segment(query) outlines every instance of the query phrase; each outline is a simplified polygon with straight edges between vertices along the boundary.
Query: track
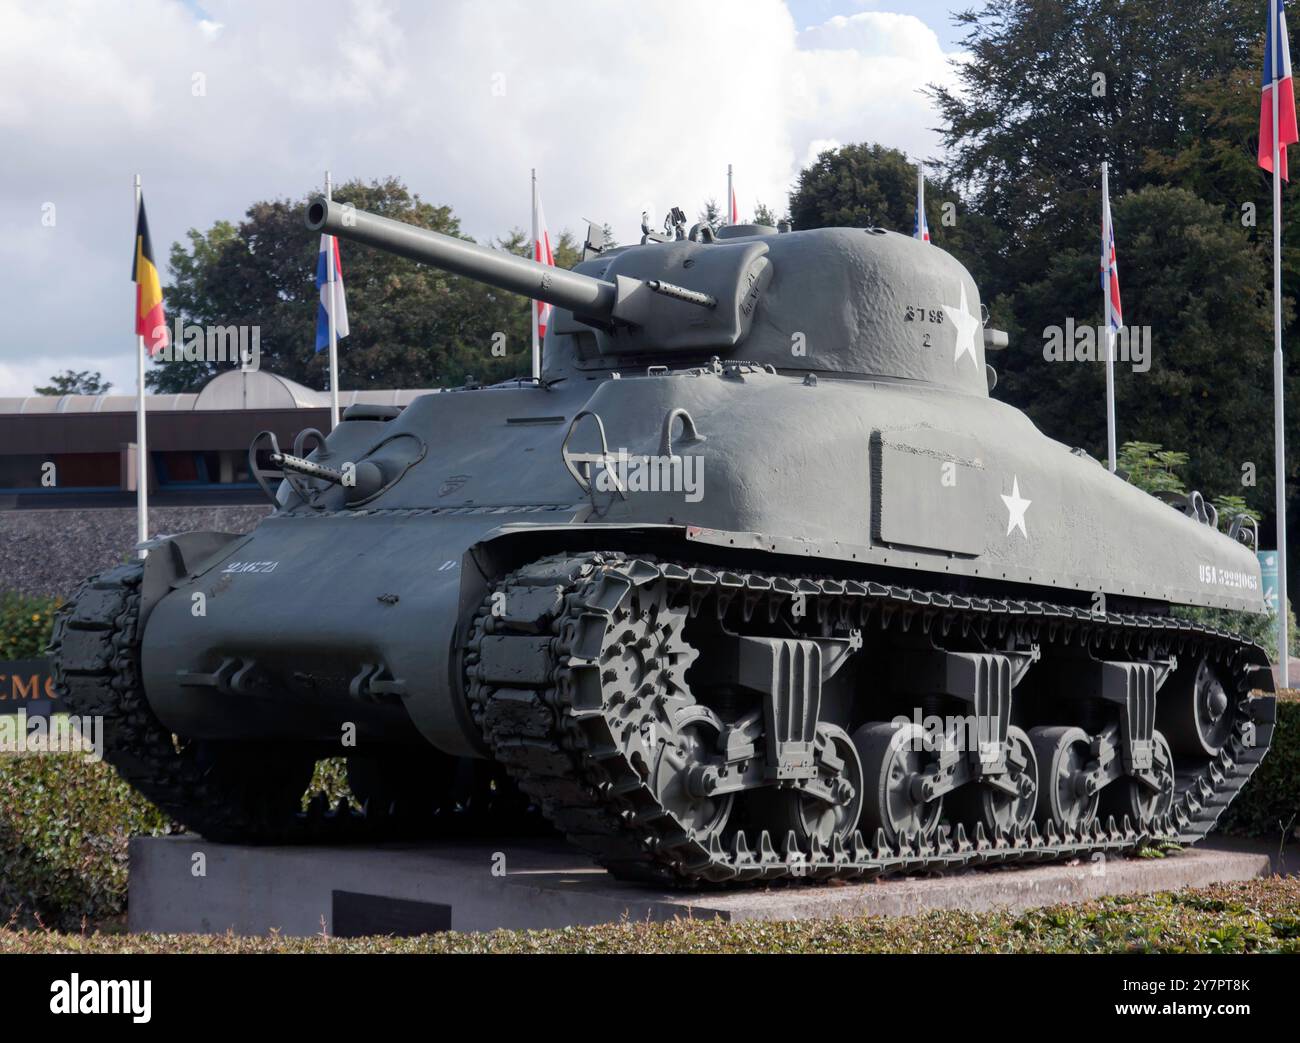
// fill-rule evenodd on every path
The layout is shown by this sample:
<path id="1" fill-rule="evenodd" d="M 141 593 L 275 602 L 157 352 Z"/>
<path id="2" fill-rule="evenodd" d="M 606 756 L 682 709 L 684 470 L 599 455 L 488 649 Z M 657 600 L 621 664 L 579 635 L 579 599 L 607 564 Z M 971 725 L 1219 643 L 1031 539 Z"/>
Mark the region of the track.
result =
<path id="1" fill-rule="evenodd" d="M 474 625 L 465 660 L 470 704 L 495 758 L 569 839 L 619 875 L 681 885 L 790 878 L 859 878 L 985 863 L 1030 862 L 1130 851 L 1162 841 L 1194 842 L 1207 833 L 1264 756 L 1272 737 L 1273 700 L 1249 697 L 1255 672 L 1267 668 L 1262 651 L 1225 632 L 1166 617 L 1098 616 L 1067 607 L 954 596 L 876 584 L 729 572 L 595 553 L 544 558 L 507 577 L 496 587 L 510 609 L 498 616 L 489 595 Z M 657 693 L 680 692 L 698 652 L 651 621 L 711 614 L 777 619 L 800 594 L 811 602 L 820 625 L 873 628 L 893 636 L 932 631 L 1041 642 L 1045 651 L 1076 645 L 1118 649 L 1118 654 L 1206 653 L 1224 666 L 1234 683 L 1230 738 L 1218 756 L 1179 777 L 1172 811 L 1145 829 L 1114 819 L 1061 835 L 1032 827 L 997 833 L 943 827 L 932 841 L 855 834 L 841 844 L 800 843 L 793 831 L 732 830 L 724 846 L 716 834 L 697 840 L 703 821 L 683 821 L 660 800 L 672 771 L 651 731 L 639 747 L 638 736 L 663 708 Z M 369 800 L 361 811 L 315 799 L 304 812 L 300 803 L 316 759 L 330 751 L 289 747 L 270 759 L 260 744 L 186 742 L 173 736 L 150 711 L 139 682 L 140 564 L 134 562 L 87 581 L 57 617 L 52 643 L 56 687 L 69 712 L 104 717 L 106 757 L 126 780 L 178 822 L 214 840 L 238 842 L 333 842 L 489 832 L 519 828 L 520 809 L 496 785 L 489 799 L 446 800 L 414 817 L 408 808 Z"/>
<path id="2" fill-rule="evenodd" d="M 485 601 L 471 634 L 465 667 L 471 708 L 494 755 L 569 839 L 618 875 L 680 886 L 794 878 L 865 878 L 978 864 L 1032 862 L 1128 852 L 1163 842 L 1192 843 L 1208 833 L 1268 750 L 1273 728 L 1274 699 L 1250 697 L 1256 672 L 1268 670 L 1263 650 L 1227 632 L 1172 618 L 1093 613 L 1051 604 L 966 597 L 860 582 L 722 571 L 600 553 L 546 557 L 506 577 Z M 670 619 L 668 605 L 686 606 L 686 613 L 776 620 L 798 595 L 813 604 L 818 621 L 906 635 L 921 632 L 1040 642 L 1045 656 L 1073 645 L 1109 650 L 1113 655 L 1204 654 L 1230 677 L 1230 736 L 1216 757 L 1179 775 L 1172 809 L 1144 827 L 1111 818 L 1069 831 L 1018 827 L 994 835 L 945 826 L 928 842 L 915 835 L 889 843 L 884 832 L 834 841 L 829 848 L 764 831 L 699 832 L 667 808 L 654 729 L 666 716 L 655 702 L 677 691 L 694 655 L 668 627 L 639 626 L 646 616 Z"/>

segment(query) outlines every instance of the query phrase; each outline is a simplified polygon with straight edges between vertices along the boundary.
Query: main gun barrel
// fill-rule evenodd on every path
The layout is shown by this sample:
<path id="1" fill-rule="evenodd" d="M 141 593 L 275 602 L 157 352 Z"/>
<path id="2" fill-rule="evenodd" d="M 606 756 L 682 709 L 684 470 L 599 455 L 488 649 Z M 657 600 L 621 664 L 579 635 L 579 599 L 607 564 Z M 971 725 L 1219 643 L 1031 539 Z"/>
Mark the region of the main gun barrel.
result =
<path id="1" fill-rule="evenodd" d="M 322 197 L 308 205 L 307 222 L 308 228 L 370 246 L 563 308 L 582 316 L 604 319 L 614 314 L 619 291 L 615 283 L 572 272 L 360 210 Z"/>

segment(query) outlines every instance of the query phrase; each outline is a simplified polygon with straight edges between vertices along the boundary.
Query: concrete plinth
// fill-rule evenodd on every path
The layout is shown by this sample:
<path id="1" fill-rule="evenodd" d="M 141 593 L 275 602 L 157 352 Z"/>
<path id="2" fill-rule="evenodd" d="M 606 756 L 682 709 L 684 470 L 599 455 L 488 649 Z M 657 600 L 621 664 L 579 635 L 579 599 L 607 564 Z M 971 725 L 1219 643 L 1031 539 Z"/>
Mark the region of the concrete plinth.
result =
<path id="1" fill-rule="evenodd" d="M 632 919 L 715 918 L 738 921 L 910 914 L 933 909 L 1023 909 L 1114 894 L 1151 892 L 1269 875 L 1271 862 L 1265 853 L 1200 846 L 1163 860 L 1129 859 L 962 871 L 941 877 L 895 879 L 881 882 L 790 884 L 721 892 L 673 892 L 620 883 L 559 841 L 449 842 L 431 846 L 334 847 L 253 847 L 210 843 L 194 836 L 133 839 L 130 847 L 129 926 L 132 932 L 264 934 L 273 929 L 292 936 L 380 933 L 405 934 L 437 930 L 478 931 L 499 928 L 555 928 Z"/>

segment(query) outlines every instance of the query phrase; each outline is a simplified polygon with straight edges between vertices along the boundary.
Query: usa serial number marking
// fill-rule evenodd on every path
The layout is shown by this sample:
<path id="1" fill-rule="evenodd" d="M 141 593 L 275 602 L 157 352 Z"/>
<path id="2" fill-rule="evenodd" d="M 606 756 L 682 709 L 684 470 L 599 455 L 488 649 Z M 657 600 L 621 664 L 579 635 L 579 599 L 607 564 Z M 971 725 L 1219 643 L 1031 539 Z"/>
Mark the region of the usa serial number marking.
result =
<path id="1" fill-rule="evenodd" d="M 1200 583 L 1207 586 L 1215 586 L 1253 591 L 1258 589 L 1259 582 L 1257 577 L 1251 573 L 1239 570 L 1221 568 L 1211 564 L 1198 564 L 1198 575 Z"/>

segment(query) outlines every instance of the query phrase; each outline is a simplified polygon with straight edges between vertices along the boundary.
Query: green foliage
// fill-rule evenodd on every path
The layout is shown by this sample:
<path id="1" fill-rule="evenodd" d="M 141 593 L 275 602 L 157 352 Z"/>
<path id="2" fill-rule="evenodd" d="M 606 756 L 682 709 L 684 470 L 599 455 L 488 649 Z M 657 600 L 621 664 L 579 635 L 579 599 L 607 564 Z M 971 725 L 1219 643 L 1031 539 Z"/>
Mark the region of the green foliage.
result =
<path id="1" fill-rule="evenodd" d="M 1157 442 L 1128 441 L 1121 445 L 1117 458 L 1117 469 L 1119 474 L 1132 484 L 1151 494 L 1170 493 L 1184 494 L 1187 490 L 1180 471 L 1188 465 L 1190 455 L 1181 451 L 1166 450 Z M 1218 514 L 1220 528 L 1226 530 L 1237 515 L 1245 515 L 1259 521 L 1262 514 L 1249 505 L 1244 497 L 1233 494 L 1214 495 L 1211 501 Z"/>
<path id="2" fill-rule="evenodd" d="M 1158 443 L 1134 441 L 1124 442 L 1117 456 L 1117 469 L 1130 483 L 1151 494 L 1168 491 L 1182 493 L 1186 490 L 1182 479 L 1176 471 L 1188 463 L 1188 453 L 1164 450 Z"/>
<path id="3" fill-rule="evenodd" d="M 1270 381 L 1271 314 L 1268 271 L 1270 179 L 1254 162 L 1258 123 L 1261 5 L 1253 0 L 1209 0 L 1192 8 L 1151 0 L 993 0 L 957 16 L 970 58 L 957 66 L 958 86 L 932 91 L 941 112 L 947 155 L 941 169 L 962 194 L 966 243 L 972 221 L 984 221 L 976 251 L 997 261 L 976 275 L 998 324 L 1012 333 L 1013 350 L 998 358 L 998 396 L 1021 408 L 1046 432 L 1096 452 L 1105 445 L 1104 366 L 1043 362 L 1042 331 L 1071 317 L 1078 325 L 1100 322 L 1097 260 L 1101 160 L 1109 160 L 1125 319 L 1152 329 L 1152 369 L 1140 375 L 1121 363 L 1116 372 L 1118 419 L 1126 437 L 1181 446 L 1189 453 L 1188 486 L 1237 494 L 1255 511 L 1268 511 L 1273 499 L 1271 470 L 1260 465 L 1258 486 L 1241 488 L 1241 464 L 1271 459 L 1271 412 L 1261 405 Z M 1300 208 L 1289 206 L 1283 289 L 1292 297 L 1300 285 Z M 1288 438 L 1300 437 L 1300 418 L 1292 407 Z M 1293 388 L 1300 361 L 1289 360 Z M 1297 335 L 1289 300 L 1285 320 Z"/>
<path id="4" fill-rule="evenodd" d="M 166 833 L 166 817 L 118 777 L 105 762 L 88 762 L 84 756 L 69 754 L 27 755 L 0 755 L 0 923 L 36 924 L 72 929 L 119 914 L 126 907 L 127 841 L 132 835 Z"/>
<path id="5" fill-rule="evenodd" d="M 1267 654 L 1271 662 L 1278 662 L 1276 617 L 1270 613 L 1260 614 L 1197 606 L 1176 605 L 1171 609 L 1172 615 L 1205 625 L 1227 630 L 1261 646 Z M 1297 634 L 1296 619 L 1292 604 L 1288 598 L 1288 642 L 1292 656 L 1300 655 L 1300 634 Z"/>
<path id="6" fill-rule="evenodd" d="M 50 636 L 54 613 L 60 603 L 57 599 L 31 596 L 10 592 L 0 593 L 0 660 L 14 660 L 42 657 Z"/>
<path id="7" fill-rule="evenodd" d="M 34 388 L 36 394 L 44 396 L 60 396 L 68 394 L 93 395 L 106 394 L 112 387 L 111 382 L 105 381 L 100 371 L 73 371 L 69 369 L 51 377 L 49 386 Z"/>
<path id="8" fill-rule="evenodd" d="M 39 924 L 70 929 L 116 916 L 125 909 L 127 893 L 127 845 L 131 835 L 161 835 L 177 829 L 166 816 L 120 778 L 109 765 L 72 754 L 0 755 L 0 923 Z M 304 809 L 319 792 L 333 807 L 342 799 L 357 807 L 348 785 L 343 757 L 320 761 L 303 800 Z"/>
<path id="9" fill-rule="evenodd" d="M 1245 515 L 1259 522 L 1262 517 L 1261 513 L 1248 505 L 1244 497 L 1233 495 L 1220 494 L 1213 497 L 1211 502 L 1218 513 L 1221 525 L 1227 523 L 1237 515 Z"/>
<path id="10" fill-rule="evenodd" d="M 821 152 L 813 165 L 802 170 L 790 199 L 790 211 L 796 228 L 881 226 L 892 230 L 911 232 L 915 218 L 916 167 L 902 151 L 874 144 L 852 144 Z"/>
<path id="11" fill-rule="evenodd" d="M 344 800 L 359 811 L 361 806 L 352 793 L 347 778 L 347 765 L 344 756 L 319 760 L 316 764 L 311 782 L 304 794 L 302 806 L 305 812 L 311 800 L 322 793 L 330 807 L 336 807 L 340 800 Z"/>
<path id="12" fill-rule="evenodd" d="M 725 217 L 715 199 L 710 198 L 705 204 L 704 209 L 698 213 L 698 222 L 706 225 L 715 232 L 723 225 Z"/>
<path id="13" fill-rule="evenodd" d="M 347 388 L 424 387 L 455 385 L 472 376 L 485 383 L 528 373 L 532 339 L 527 299 L 377 250 L 343 243 L 341 248 L 351 334 L 339 345 L 340 382 Z M 191 228 L 185 244 L 173 244 L 169 261 L 171 284 L 165 290 L 167 315 L 188 324 L 259 326 L 261 367 L 313 387 L 327 386 L 328 354 L 314 352 L 318 294 L 314 282 L 320 238 L 305 227 L 304 211 L 314 192 L 296 201 L 284 199 L 254 203 L 238 225 L 219 220 L 206 234 Z M 374 213 L 467 240 L 450 208 L 426 203 L 395 178 L 367 183 L 355 180 L 335 189 L 334 199 Z M 223 368 L 215 362 L 159 361 L 147 375 L 148 386 L 158 392 L 193 391 Z M 528 256 L 528 235 L 516 231 L 490 245 Z M 579 250 L 566 232 L 557 243 L 557 264 L 572 266 Z M 491 353 L 496 333 L 506 334 L 504 358 Z"/>
<path id="14" fill-rule="evenodd" d="M 954 17 L 967 31 L 964 47 L 971 57 L 955 66 L 958 85 L 932 91 L 941 112 L 948 174 L 966 190 L 969 204 L 998 228 L 1005 280 L 996 291 L 1026 283 L 1046 269 L 1064 244 L 1097 240 L 1099 160 L 1110 160 L 1112 197 L 1168 181 L 1142 165 L 1150 151 L 1182 147 L 1195 138 L 1188 125 L 1199 106 L 1186 92 L 1236 69 L 1257 69 L 1261 5 L 1253 0 L 1204 0 L 1193 8 L 1172 6 L 1161 0 L 992 0 Z M 1255 144 L 1246 137 L 1236 144 L 1249 157 Z M 1252 107 L 1258 119 L 1258 72 Z"/>
<path id="15" fill-rule="evenodd" d="M 1300 823 L 1300 700 L 1293 695 L 1279 697 L 1277 721 L 1270 750 L 1244 789 L 1225 812 L 1221 826 L 1226 831 L 1282 841 L 1285 835 L 1292 833 Z"/>
<path id="16" fill-rule="evenodd" d="M 1150 370 L 1141 373 L 1122 361 L 1116 363 L 1116 411 L 1123 432 L 1135 441 L 1186 447 L 1186 482 L 1189 488 L 1231 490 L 1259 509 L 1272 502 L 1272 482 L 1267 468 L 1260 469 L 1258 485 L 1242 487 L 1241 462 L 1269 460 L 1272 432 L 1271 411 L 1261 407 L 1261 390 L 1270 387 L 1272 325 L 1267 258 L 1241 227 L 1225 220 L 1219 209 L 1176 187 L 1143 188 L 1113 203 L 1113 211 L 1124 242 L 1120 263 L 1125 317 L 1132 326 L 1150 326 Z M 1098 449 L 1105 446 L 1105 367 L 1099 363 L 1047 361 L 1042 349 L 1047 329 L 1100 324 L 1102 301 L 1097 287 L 1095 235 L 1064 245 L 1043 269 L 1015 291 L 1013 307 L 1025 339 L 1023 350 L 1007 353 L 998 393 L 1021 407 L 1048 433 L 1069 430 L 1072 442 Z"/>

